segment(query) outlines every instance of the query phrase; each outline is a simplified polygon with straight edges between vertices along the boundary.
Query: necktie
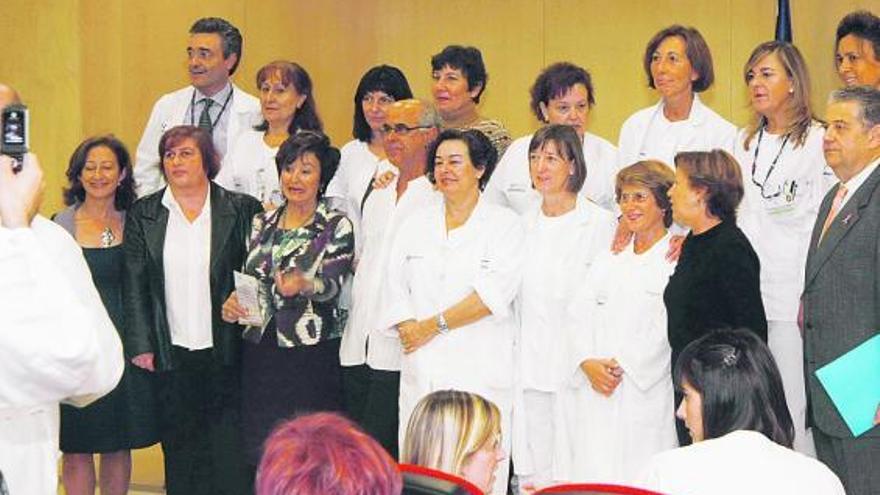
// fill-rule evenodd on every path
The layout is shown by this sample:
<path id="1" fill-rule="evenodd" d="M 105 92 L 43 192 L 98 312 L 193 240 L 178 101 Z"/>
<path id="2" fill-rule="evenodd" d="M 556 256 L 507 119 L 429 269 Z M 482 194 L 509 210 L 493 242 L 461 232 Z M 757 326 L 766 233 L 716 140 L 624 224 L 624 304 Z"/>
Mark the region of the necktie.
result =
<path id="1" fill-rule="evenodd" d="M 214 101 L 208 98 L 205 98 L 201 100 L 204 104 L 204 106 L 199 118 L 198 127 L 199 127 L 207 131 L 209 134 L 212 133 L 212 124 L 211 117 L 209 111 Z"/>
<path id="2" fill-rule="evenodd" d="M 825 234 L 833 221 L 839 212 L 842 202 L 848 191 L 846 187 L 841 183 L 838 188 L 838 190 L 834 198 L 826 220 L 825 220 L 819 242 L 823 239 Z"/>

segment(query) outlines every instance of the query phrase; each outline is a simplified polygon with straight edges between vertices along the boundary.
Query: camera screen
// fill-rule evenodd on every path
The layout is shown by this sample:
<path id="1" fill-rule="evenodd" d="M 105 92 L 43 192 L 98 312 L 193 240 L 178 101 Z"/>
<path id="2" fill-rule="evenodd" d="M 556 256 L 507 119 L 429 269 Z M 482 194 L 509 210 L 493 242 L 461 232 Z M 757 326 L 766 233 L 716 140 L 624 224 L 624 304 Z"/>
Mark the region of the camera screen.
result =
<path id="1" fill-rule="evenodd" d="M 3 133 L 3 145 L 21 145 L 25 143 L 25 121 L 24 112 L 12 110 L 8 112 L 4 115 L 2 135 Z"/>

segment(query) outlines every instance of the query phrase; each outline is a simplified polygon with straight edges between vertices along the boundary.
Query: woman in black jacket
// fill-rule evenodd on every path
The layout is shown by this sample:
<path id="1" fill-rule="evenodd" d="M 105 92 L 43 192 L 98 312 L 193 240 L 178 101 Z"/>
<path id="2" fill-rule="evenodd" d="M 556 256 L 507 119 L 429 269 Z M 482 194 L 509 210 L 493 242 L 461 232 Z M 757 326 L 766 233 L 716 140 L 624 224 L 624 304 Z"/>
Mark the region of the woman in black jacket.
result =
<path id="1" fill-rule="evenodd" d="M 673 363 L 687 344 L 705 335 L 711 330 L 723 328 L 748 328 L 766 342 L 767 324 L 760 291 L 760 262 L 747 238 L 736 225 L 736 209 L 743 196 L 743 185 L 740 167 L 727 152 L 718 149 L 707 152 L 683 152 L 676 155 L 676 180 L 669 193 L 676 222 L 689 228 L 676 269 L 667 286 L 664 295 L 668 318 L 668 334 Z M 688 435 L 679 422 L 679 439 L 682 446 L 691 442 Z M 678 393 L 676 403 L 681 400 Z"/>

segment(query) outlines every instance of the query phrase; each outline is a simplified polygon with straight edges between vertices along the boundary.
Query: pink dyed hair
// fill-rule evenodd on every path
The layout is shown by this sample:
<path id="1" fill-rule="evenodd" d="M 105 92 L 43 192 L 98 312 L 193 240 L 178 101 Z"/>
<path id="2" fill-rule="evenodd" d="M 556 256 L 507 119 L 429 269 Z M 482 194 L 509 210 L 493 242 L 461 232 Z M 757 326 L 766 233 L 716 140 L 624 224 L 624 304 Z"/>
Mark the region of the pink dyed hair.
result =
<path id="1" fill-rule="evenodd" d="M 263 454 L 256 477 L 255 490 L 257 495 L 399 495 L 402 489 L 401 475 L 394 461 L 380 445 L 349 420 L 334 413 L 316 413 L 287 421 L 276 428 L 266 441 Z"/>

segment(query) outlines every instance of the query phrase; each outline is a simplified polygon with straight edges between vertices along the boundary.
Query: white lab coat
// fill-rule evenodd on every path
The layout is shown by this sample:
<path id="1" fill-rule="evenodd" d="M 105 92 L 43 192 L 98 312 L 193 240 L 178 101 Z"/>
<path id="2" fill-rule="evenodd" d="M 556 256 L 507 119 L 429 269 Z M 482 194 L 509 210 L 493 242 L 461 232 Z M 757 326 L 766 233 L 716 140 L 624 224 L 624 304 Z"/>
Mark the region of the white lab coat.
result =
<path id="1" fill-rule="evenodd" d="M 677 122 L 669 122 L 662 113 L 664 104 L 662 100 L 653 106 L 637 111 L 626 120 L 621 128 L 618 146 L 618 169 L 628 166 L 640 160 L 655 159 L 674 167 L 675 154 L 684 151 L 707 151 L 718 148 L 732 153 L 737 131 L 736 127 L 702 103 L 698 94 L 694 94 L 693 104 L 688 119 Z"/>
<path id="2" fill-rule="evenodd" d="M 440 200 L 441 196 L 434 190 L 434 186 L 423 176 L 409 182 L 403 195 L 398 200 L 396 189 L 398 177 L 383 188 L 373 190 L 365 203 L 361 225 L 362 254 L 352 285 L 352 304 L 340 348 L 340 361 L 343 366 L 354 366 L 367 363 L 372 369 L 399 371 L 402 351 L 398 333 L 392 330 L 381 331 L 379 298 L 383 290 L 391 244 L 402 223 L 413 214 Z M 379 165 L 378 173 L 389 171 L 397 174 L 397 168 L 384 159 Z"/>
<path id="3" fill-rule="evenodd" d="M 0 229 L 0 308 L 5 320 L 0 336 L 0 466 L 11 494 L 54 495 L 57 491 L 57 473 L 59 418 L 58 402 L 65 401 L 80 406 L 86 405 L 112 390 L 121 378 L 124 364 L 120 340 L 95 288 L 80 248 L 64 229 L 42 217 L 37 216 L 29 229 Z"/>
<path id="4" fill-rule="evenodd" d="M 760 259 L 762 298 L 768 321 L 768 345 L 780 369 L 787 401 L 795 427 L 795 448 L 802 453 L 816 455 L 810 435 L 806 427 L 806 401 L 803 371 L 803 343 L 796 323 L 804 279 L 803 274 L 812 231 L 824 196 L 837 182 L 837 178 L 825 162 L 822 146 L 824 130 L 818 122 L 813 122 L 803 146 L 795 147 L 793 140 L 765 132 L 758 149 L 758 134 L 753 138 L 747 151 L 744 146 L 746 130 L 740 130 L 734 154 L 741 168 L 745 193 L 738 212 L 738 224 L 749 239 Z M 756 182 L 764 185 L 763 194 Z"/>
<path id="5" fill-rule="evenodd" d="M 434 338 L 415 352 L 403 356 L 401 364 L 400 405 L 401 444 L 412 409 L 422 397 L 435 390 L 454 389 L 477 393 L 496 403 L 502 414 L 502 440 L 505 450 L 509 453 L 514 379 L 513 360 L 516 323 L 513 312 L 513 301 L 519 287 L 524 252 L 523 247 L 524 237 L 521 222 L 515 213 L 481 199 L 464 225 L 447 232 L 445 221 L 445 204 L 439 201 L 412 215 L 404 222 L 392 244 L 383 303 L 382 327 L 387 329 L 405 320 L 431 318 L 459 302 L 474 291 L 491 312 L 489 316 Z M 503 493 L 507 483 L 507 463 L 501 462 L 496 477 L 495 493 Z"/>
<path id="6" fill-rule="evenodd" d="M 484 197 L 491 202 L 510 208 L 522 215 L 541 202 L 540 194 L 533 189 L 529 171 L 528 149 L 533 135 L 528 135 L 517 139 L 509 147 L 496 166 L 484 191 Z M 581 192 L 588 198 L 609 211 L 617 211 L 614 190 L 617 167 L 617 149 L 610 142 L 596 135 L 584 133 L 583 154 L 586 164 L 587 176 Z"/>
<path id="7" fill-rule="evenodd" d="M 844 495 L 845 491 L 838 477 L 823 463 L 773 442 L 760 433 L 748 430 L 737 430 L 721 437 L 704 441 L 655 455 L 649 462 L 636 485 L 659 492 L 680 495 Z"/>
<path id="8" fill-rule="evenodd" d="M 270 147 L 263 141 L 264 133 L 251 128 L 242 130 L 231 147 L 228 156 L 225 157 L 223 166 L 213 181 L 229 190 L 250 195 L 264 204 L 270 203 L 276 207 L 282 206 L 285 197 L 281 194 L 279 178 L 275 158 L 279 147 Z"/>
<path id="9" fill-rule="evenodd" d="M 370 151 L 368 143 L 355 139 L 344 145 L 340 151 L 341 156 L 339 165 L 325 192 L 325 196 L 329 198 L 334 208 L 344 212 L 353 224 L 355 236 L 355 259 L 359 261 L 362 250 L 363 242 L 361 236 L 362 201 L 370 183 L 377 174 L 381 163 L 386 160 L 380 158 Z"/>
<path id="10" fill-rule="evenodd" d="M 568 469 L 567 438 L 555 439 L 568 429 L 556 423 L 562 419 L 562 404 L 556 393 L 565 387 L 567 375 L 568 342 L 564 327 L 564 315 L 573 295 L 582 284 L 593 260 L 602 253 L 609 251 L 617 224 L 614 215 L 582 196 L 577 198 L 576 209 L 562 216 L 551 218 L 544 216 L 538 204 L 525 215 L 526 242 L 525 246 L 530 260 L 523 266 L 523 276 L 517 307 L 520 322 L 516 356 L 517 388 L 528 395 L 515 418 L 513 456 L 517 474 L 529 476 L 532 481 L 542 482 L 565 479 Z M 534 395 L 548 403 L 532 407 Z M 550 416 L 546 417 L 544 406 L 549 406 Z"/>
<path id="11" fill-rule="evenodd" d="M 160 169 L 161 161 L 158 155 L 158 147 L 162 134 L 174 126 L 191 123 L 187 114 L 195 89 L 191 85 L 160 97 L 154 105 L 137 149 L 134 174 L 138 197 L 142 197 L 160 189 L 165 185 L 164 177 Z M 250 129 L 261 122 L 261 113 L 259 99 L 243 91 L 233 84 L 232 88 L 233 94 L 229 109 L 230 113 L 226 131 L 226 150 L 221 150 L 225 160 L 240 133 Z"/>
<path id="12" fill-rule="evenodd" d="M 574 421 L 571 430 L 573 459 L 571 481 L 628 484 L 635 478 L 639 469 L 652 455 L 677 445 L 674 421 L 673 390 L 670 367 L 670 349 L 667 338 L 667 321 L 663 292 L 676 264 L 665 260 L 672 234 L 668 234 L 646 252 L 636 256 L 631 245 L 618 255 L 607 253 L 598 256 L 568 308 L 571 355 L 568 361 Z M 580 368 L 580 363 L 587 358 L 615 358 L 624 372 L 622 381 L 609 398 L 593 390 L 587 377 Z"/>

